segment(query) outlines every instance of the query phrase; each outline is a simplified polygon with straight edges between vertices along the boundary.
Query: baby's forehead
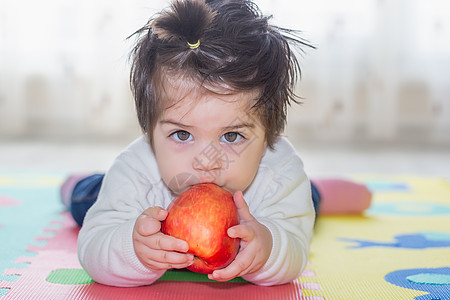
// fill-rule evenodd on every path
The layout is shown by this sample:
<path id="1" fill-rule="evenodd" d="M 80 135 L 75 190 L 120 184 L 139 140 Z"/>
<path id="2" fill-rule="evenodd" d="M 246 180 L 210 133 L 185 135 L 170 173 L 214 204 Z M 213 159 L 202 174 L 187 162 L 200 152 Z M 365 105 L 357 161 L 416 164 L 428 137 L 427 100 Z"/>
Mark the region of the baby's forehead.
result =
<path id="1" fill-rule="evenodd" d="M 211 98 L 219 99 L 226 102 L 234 102 L 238 101 L 242 106 L 243 109 L 247 107 L 249 109 L 254 105 L 260 96 L 260 92 L 258 89 L 242 90 L 233 89 L 233 88 L 225 83 L 208 82 L 188 77 L 184 75 L 179 76 L 166 74 L 166 75 L 161 76 L 157 93 L 160 106 L 163 110 L 166 109 L 181 105 L 190 105 L 193 103 L 187 103 L 193 101 Z"/>

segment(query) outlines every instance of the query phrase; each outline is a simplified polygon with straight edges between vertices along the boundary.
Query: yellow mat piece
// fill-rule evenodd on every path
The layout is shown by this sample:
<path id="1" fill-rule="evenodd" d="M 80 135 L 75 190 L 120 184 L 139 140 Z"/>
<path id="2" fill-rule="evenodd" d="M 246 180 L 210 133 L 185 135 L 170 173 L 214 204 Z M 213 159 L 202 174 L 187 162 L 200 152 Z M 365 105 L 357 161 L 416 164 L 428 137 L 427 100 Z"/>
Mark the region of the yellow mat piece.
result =
<path id="1" fill-rule="evenodd" d="M 328 299 L 450 299 L 450 183 L 442 178 L 402 176 L 360 175 L 353 178 L 366 184 L 373 191 L 373 202 L 369 210 L 364 215 L 352 216 L 319 216 L 315 229 L 315 234 L 311 247 L 310 263 L 306 269 L 311 275 L 298 278 L 302 283 L 318 283 L 318 288 L 313 290 L 303 290 L 304 295 L 321 297 Z"/>

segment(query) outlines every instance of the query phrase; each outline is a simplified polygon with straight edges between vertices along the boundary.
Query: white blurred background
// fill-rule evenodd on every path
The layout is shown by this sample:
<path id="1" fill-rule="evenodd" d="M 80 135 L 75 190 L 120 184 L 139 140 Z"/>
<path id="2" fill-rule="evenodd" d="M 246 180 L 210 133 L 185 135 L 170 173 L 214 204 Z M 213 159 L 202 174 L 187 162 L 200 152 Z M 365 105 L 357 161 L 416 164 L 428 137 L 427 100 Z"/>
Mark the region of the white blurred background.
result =
<path id="1" fill-rule="evenodd" d="M 450 175 L 450 3 L 446 0 L 314 0 L 255 0 L 264 13 L 273 15 L 272 24 L 303 30 L 304 37 L 316 46 L 318 50 L 308 50 L 302 58 L 302 81 L 298 87 L 304 103 L 290 110 L 287 134 L 304 156 L 305 164 L 315 172 L 412 172 Z M 68 168 L 78 170 L 105 168 L 120 149 L 140 134 L 136 119 L 128 81 L 129 71 L 128 54 L 133 44 L 125 39 L 144 24 L 150 16 L 167 6 L 168 1 L 154 0 L 39 0 L 0 0 L 0 168 Z M 63 157 L 56 155 L 63 151 Z"/>

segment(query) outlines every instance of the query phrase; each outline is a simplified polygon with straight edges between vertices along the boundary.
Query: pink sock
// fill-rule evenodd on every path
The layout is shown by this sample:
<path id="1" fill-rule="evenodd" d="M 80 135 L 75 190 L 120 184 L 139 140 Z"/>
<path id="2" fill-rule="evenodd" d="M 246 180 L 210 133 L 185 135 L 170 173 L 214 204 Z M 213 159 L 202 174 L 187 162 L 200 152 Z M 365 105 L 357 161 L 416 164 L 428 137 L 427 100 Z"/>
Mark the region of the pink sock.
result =
<path id="1" fill-rule="evenodd" d="M 319 215 L 354 214 L 361 214 L 370 206 L 372 194 L 366 186 L 349 180 L 341 179 L 316 179 L 311 180 L 318 190 L 321 197 L 321 201 Z"/>

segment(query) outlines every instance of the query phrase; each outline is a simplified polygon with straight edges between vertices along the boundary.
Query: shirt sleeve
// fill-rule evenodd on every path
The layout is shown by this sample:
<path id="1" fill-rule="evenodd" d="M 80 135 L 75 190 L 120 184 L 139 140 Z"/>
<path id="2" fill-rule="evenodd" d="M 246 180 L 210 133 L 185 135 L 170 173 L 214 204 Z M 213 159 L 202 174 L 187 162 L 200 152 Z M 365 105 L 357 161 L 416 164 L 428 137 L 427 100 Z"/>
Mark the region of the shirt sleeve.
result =
<path id="1" fill-rule="evenodd" d="M 138 171 L 134 165 L 130 163 L 131 159 L 126 154 L 118 157 L 105 176 L 98 199 L 88 212 L 78 238 L 78 254 L 81 265 L 96 282 L 108 285 L 125 287 L 147 285 L 152 283 L 164 274 L 164 271 L 158 271 L 150 270 L 141 264 L 134 251 L 132 236 L 134 225 L 138 216 L 147 208 L 152 205 L 157 205 L 165 207 L 165 203 L 157 203 L 161 198 L 152 182 L 145 175 Z"/>
<path id="2" fill-rule="evenodd" d="M 255 218 L 269 229 L 272 235 L 273 243 L 269 259 L 259 271 L 242 277 L 246 280 L 259 285 L 276 285 L 288 283 L 300 276 L 307 263 L 315 218 L 315 213 L 311 197 L 311 189 L 310 182 L 303 169 L 303 164 L 300 158 L 296 155 L 283 155 L 283 159 L 278 158 L 276 163 L 270 167 L 270 163 L 260 168 L 257 180 L 250 193 L 246 196 L 250 211 Z"/>

